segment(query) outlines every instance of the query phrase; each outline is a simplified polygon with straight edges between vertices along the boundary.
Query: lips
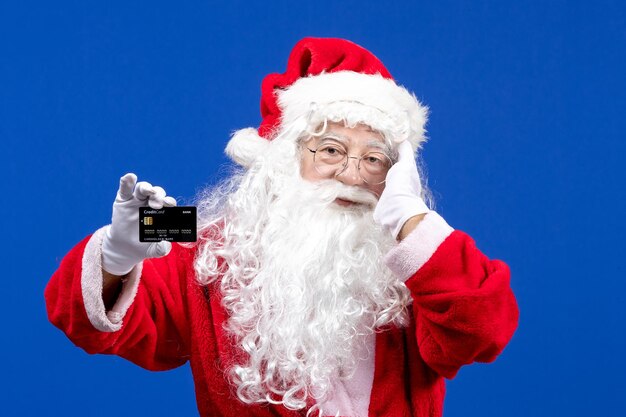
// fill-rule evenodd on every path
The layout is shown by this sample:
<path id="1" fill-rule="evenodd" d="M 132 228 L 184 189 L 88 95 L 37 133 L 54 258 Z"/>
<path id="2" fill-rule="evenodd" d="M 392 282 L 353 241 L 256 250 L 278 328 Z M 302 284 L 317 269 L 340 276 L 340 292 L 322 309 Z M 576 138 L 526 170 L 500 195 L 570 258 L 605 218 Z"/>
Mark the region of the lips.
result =
<path id="1" fill-rule="evenodd" d="M 333 201 L 337 204 L 341 206 L 348 207 L 358 204 L 362 204 L 353 201 L 341 198 L 337 198 Z"/>

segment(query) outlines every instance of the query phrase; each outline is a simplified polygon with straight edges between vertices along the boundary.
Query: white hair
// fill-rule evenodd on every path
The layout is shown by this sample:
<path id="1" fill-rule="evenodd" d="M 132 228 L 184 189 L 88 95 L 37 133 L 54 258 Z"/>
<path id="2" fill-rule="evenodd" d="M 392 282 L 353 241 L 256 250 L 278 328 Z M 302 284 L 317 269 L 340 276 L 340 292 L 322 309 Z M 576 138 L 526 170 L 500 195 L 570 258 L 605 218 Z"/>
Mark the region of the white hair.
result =
<path id="1" fill-rule="evenodd" d="M 268 403 L 282 404 L 289 409 L 304 409 L 311 398 L 319 404 L 330 397 L 333 377 L 349 378 L 356 365 L 355 349 L 365 338 L 386 325 L 405 326 L 407 321 L 406 307 L 411 301 L 408 291 L 382 262 L 382 258 L 395 242 L 372 220 L 372 211 L 376 201 L 372 194 L 355 187 L 348 187 L 334 180 L 312 183 L 302 179 L 299 172 L 299 142 L 309 135 L 310 129 L 303 125 L 284 130 L 247 171 L 237 172 L 219 187 L 205 192 L 199 199 L 199 246 L 194 265 L 198 282 L 207 285 L 217 281 L 223 297 L 222 304 L 228 314 L 225 329 L 245 355 L 227 371 L 239 399 L 247 403 Z M 340 207 L 333 202 L 338 196 L 363 203 L 351 208 Z"/>

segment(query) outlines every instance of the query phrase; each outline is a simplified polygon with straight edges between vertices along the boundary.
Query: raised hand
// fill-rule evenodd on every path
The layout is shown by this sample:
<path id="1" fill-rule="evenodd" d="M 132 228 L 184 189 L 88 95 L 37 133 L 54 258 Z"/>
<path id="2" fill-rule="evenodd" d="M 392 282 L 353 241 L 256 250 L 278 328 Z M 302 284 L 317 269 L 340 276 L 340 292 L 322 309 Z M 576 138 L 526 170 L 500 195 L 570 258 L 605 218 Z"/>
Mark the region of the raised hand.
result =
<path id="1" fill-rule="evenodd" d="M 398 146 L 399 159 L 391 168 L 387 174 L 384 190 L 378 202 L 373 215 L 376 222 L 380 224 L 391 233 L 393 237 L 397 238 L 404 224 L 412 217 L 430 212 L 421 196 L 422 187 L 411 145 L 408 141 L 404 141 Z"/>
<path id="2" fill-rule="evenodd" d="M 139 207 L 148 206 L 157 210 L 165 206 L 176 206 L 176 201 L 173 197 L 167 196 L 164 189 L 146 182 L 137 182 L 137 176 L 131 172 L 120 177 L 120 183 L 116 198 L 113 204 L 112 220 L 102 244 L 102 268 L 111 274 L 121 276 L 131 271 L 134 266 L 145 259 L 164 256 L 168 254 L 171 249 L 171 243 L 166 241 L 147 243 L 139 241 Z"/>

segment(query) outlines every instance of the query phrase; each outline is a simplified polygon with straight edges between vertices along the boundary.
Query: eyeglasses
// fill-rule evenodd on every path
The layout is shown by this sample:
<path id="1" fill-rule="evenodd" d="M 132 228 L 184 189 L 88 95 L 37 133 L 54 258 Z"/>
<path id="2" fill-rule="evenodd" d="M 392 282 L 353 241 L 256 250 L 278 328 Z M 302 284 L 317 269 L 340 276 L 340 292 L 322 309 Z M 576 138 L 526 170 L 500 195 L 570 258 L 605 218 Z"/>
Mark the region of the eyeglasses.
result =
<path id="1" fill-rule="evenodd" d="M 366 183 L 370 185 L 376 185 L 384 183 L 387 173 L 392 165 L 391 159 L 383 153 L 374 151 L 368 152 L 361 157 L 349 156 L 347 150 L 343 147 L 336 143 L 322 143 L 314 150 L 307 147 L 310 152 L 314 154 L 314 167 L 319 174 L 325 176 L 333 175 L 335 177 L 340 175 L 348 168 L 349 159 L 358 159 L 357 168 L 361 179 Z"/>

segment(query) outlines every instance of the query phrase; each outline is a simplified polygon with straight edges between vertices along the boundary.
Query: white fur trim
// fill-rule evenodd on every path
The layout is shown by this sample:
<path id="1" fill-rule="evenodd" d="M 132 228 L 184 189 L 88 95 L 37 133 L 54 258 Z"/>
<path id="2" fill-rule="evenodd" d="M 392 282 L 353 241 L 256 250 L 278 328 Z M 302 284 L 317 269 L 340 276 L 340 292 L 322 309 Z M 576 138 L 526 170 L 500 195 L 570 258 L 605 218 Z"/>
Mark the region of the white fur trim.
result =
<path id="1" fill-rule="evenodd" d="M 438 214 L 431 210 L 410 234 L 396 246 L 386 255 L 384 260 L 386 264 L 394 273 L 398 278 L 404 282 L 418 271 L 431 257 L 444 240 L 452 233 L 454 229 L 448 225 L 446 221 Z"/>
<path id="2" fill-rule="evenodd" d="M 135 266 L 129 273 L 127 278 L 124 282 L 121 294 L 110 312 L 106 313 L 102 293 L 103 282 L 102 269 L 102 242 L 109 226 L 105 226 L 94 233 L 86 245 L 82 260 L 81 287 L 84 304 L 87 315 L 92 325 L 98 330 L 105 332 L 114 332 L 120 330 L 122 326 L 122 319 L 136 294 L 142 269 L 142 263 Z"/>
<path id="3" fill-rule="evenodd" d="M 252 165 L 253 162 L 259 154 L 263 153 L 269 147 L 269 142 L 267 139 L 260 137 L 256 129 L 252 128 L 244 128 L 235 132 L 226 147 L 225 152 L 234 162 L 246 168 Z"/>
<path id="4" fill-rule="evenodd" d="M 367 417 L 374 377 L 375 365 L 375 346 L 376 334 L 368 335 L 364 345 L 359 345 L 359 351 L 354 353 L 359 359 L 357 366 L 351 379 L 346 381 L 343 381 L 337 378 L 333 381 L 333 386 L 331 390 L 332 398 L 328 401 L 320 405 L 324 416 L 333 416 L 337 415 L 342 416 Z"/>
<path id="5" fill-rule="evenodd" d="M 335 121 L 345 120 L 349 123 L 363 123 L 391 137 L 389 139 L 397 143 L 408 139 L 415 151 L 425 139 L 425 127 L 428 109 L 418 101 L 414 95 L 393 81 L 378 74 L 371 75 L 348 71 L 340 71 L 301 78 L 286 90 L 278 92 L 278 102 L 282 112 L 282 127 L 288 126 L 299 118 L 314 114 Z"/>

